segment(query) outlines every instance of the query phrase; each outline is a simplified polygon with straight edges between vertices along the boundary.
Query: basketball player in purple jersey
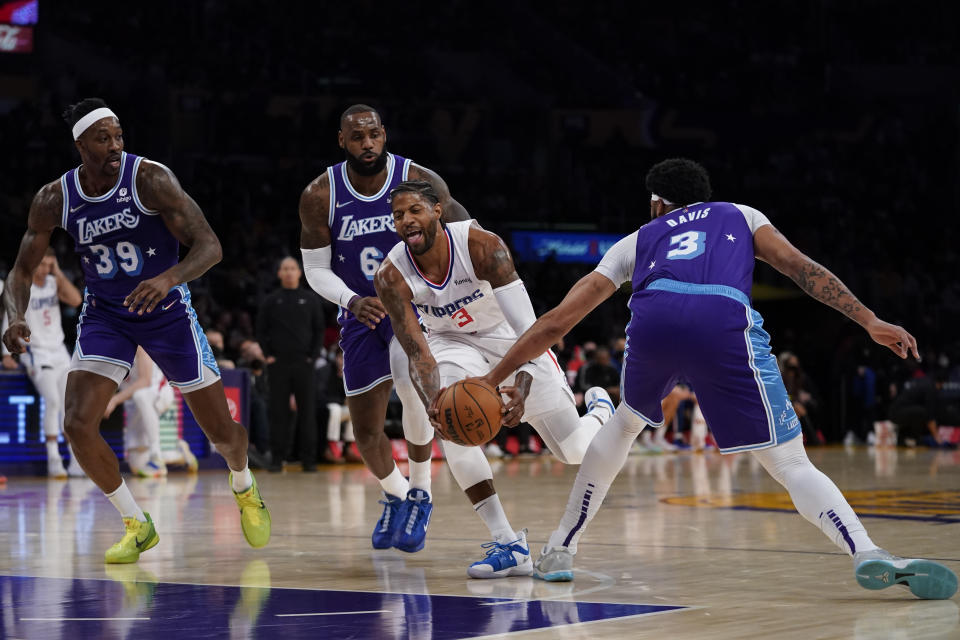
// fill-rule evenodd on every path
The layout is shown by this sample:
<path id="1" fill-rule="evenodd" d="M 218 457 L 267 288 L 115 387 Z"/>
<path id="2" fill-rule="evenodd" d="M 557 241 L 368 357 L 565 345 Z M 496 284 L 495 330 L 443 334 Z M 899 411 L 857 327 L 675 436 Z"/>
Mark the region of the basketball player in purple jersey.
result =
<path id="1" fill-rule="evenodd" d="M 957 591 L 957 577 L 950 569 L 933 561 L 897 558 L 875 545 L 839 489 L 809 461 L 804 451 L 798 419 L 789 400 L 759 314 L 751 308 L 750 294 L 755 257 L 760 258 L 794 280 L 805 292 L 860 324 L 874 340 L 902 358 L 919 357 L 914 337 L 901 327 L 881 321 L 832 273 L 792 246 L 761 212 L 748 206 L 710 201 L 711 189 L 706 169 L 691 160 L 670 159 L 653 166 L 646 177 L 652 221 L 611 247 L 595 271 L 580 280 L 557 307 L 541 317 L 483 380 L 496 385 L 526 361 L 555 342 L 626 281 L 633 281 L 622 381 L 622 401 L 613 418 L 602 427 L 588 448 L 558 529 L 551 536 L 535 566 L 536 576 L 551 581 L 572 580 L 572 558 L 579 538 L 598 509 L 638 433 L 647 425 L 662 426 L 661 402 L 680 375 L 691 382 L 721 452 L 751 451 L 772 477 L 787 489 L 799 513 L 853 558 L 856 578 L 865 589 L 881 589 L 896 583 L 907 586 L 918 598 L 947 599 Z"/>
<path id="2" fill-rule="evenodd" d="M 357 445 L 367 467 L 377 477 L 385 495 L 384 508 L 372 536 L 372 546 L 413 552 L 422 549 L 432 509 L 430 494 L 430 461 L 433 430 L 410 378 L 406 356 L 395 339 L 389 319 L 372 283 L 382 260 L 397 242 L 388 192 L 404 180 L 425 180 L 431 184 L 440 198 L 446 222 L 470 219 L 466 210 L 450 196 L 448 187 L 436 173 L 386 150 L 386 131 L 375 108 L 360 104 L 349 107 L 341 116 L 338 140 L 347 160 L 331 167 L 307 186 L 300 199 L 301 243 L 305 276 L 313 289 L 338 306 L 346 400 L 354 426 Z M 404 478 L 393 460 L 391 446 L 383 430 L 392 381 L 403 404 L 403 430 L 408 443 L 410 478 Z"/>
<path id="3" fill-rule="evenodd" d="M 270 539 L 271 520 L 246 461 L 247 437 L 244 427 L 231 419 L 213 354 L 197 321 L 185 283 L 202 275 L 222 257 L 221 245 L 197 205 L 166 166 L 124 152 L 123 134 L 118 118 L 101 99 L 88 98 L 67 109 L 63 115 L 70 127 L 83 164 L 41 188 L 32 202 L 17 259 L 7 281 L 4 301 L 10 324 L 2 340 L 13 354 L 23 353 L 31 335 L 25 319 L 32 273 L 43 257 L 54 228 L 60 226 L 73 237 L 86 281 L 85 301 L 78 319 L 77 342 L 67 380 L 64 429 L 82 467 L 121 513 L 126 535 L 105 552 L 106 563 L 131 563 L 160 540 L 150 516 L 140 509 L 120 474 L 117 458 L 99 432 L 99 424 L 110 399 L 130 370 L 138 344 L 156 361 L 171 385 L 178 387 L 202 429 L 232 469 L 230 482 L 241 513 L 242 530 L 250 546 L 261 547 Z M 179 242 L 191 247 L 182 261 L 178 260 Z"/>

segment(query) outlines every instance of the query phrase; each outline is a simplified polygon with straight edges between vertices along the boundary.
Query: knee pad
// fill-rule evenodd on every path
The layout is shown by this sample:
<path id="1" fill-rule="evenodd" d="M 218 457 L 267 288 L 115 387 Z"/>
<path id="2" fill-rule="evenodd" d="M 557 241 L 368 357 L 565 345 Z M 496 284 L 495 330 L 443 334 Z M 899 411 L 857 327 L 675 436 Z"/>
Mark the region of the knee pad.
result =
<path id="1" fill-rule="evenodd" d="M 485 455 L 480 447 L 466 447 L 447 441 L 441 441 L 446 460 L 453 475 L 459 486 L 464 490 L 485 480 L 492 480 L 492 471 Z"/>

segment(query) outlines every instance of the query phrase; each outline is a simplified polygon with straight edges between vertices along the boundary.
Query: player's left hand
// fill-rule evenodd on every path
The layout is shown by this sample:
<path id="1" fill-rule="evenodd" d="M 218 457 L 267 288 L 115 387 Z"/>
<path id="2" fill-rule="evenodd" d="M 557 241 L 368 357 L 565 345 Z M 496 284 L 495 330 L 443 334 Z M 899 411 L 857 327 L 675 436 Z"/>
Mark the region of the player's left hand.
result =
<path id="1" fill-rule="evenodd" d="M 499 388 L 500 395 L 505 395 L 508 399 L 501 411 L 502 415 L 502 425 L 505 427 L 516 427 L 520 422 L 525 410 L 524 406 L 526 395 L 523 390 L 516 386 L 505 386 Z"/>
<path id="2" fill-rule="evenodd" d="M 153 278 L 140 282 L 137 286 L 125 299 L 123 304 L 131 313 L 135 312 L 139 315 L 152 312 L 158 303 L 163 300 L 177 283 L 172 281 L 162 273 Z"/>
<path id="3" fill-rule="evenodd" d="M 437 392 L 431 401 L 427 411 L 428 418 L 435 431 L 436 435 L 442 439 L 446 439 L 443 434 L 441 428 L 441 424 L 439 421 L 439 402 L 447 387 L 442 387 Z"/>
<path id="4" fill-rule="evenodd" d="M 865 328 L 875 342 L 887 347 L 901 358 L 906 359 L 911 353 L 918 362 L 921 358 L 918 351 L 916 339 L 902 327 L 888 323 L 877 318 L 867 324 Z"/>

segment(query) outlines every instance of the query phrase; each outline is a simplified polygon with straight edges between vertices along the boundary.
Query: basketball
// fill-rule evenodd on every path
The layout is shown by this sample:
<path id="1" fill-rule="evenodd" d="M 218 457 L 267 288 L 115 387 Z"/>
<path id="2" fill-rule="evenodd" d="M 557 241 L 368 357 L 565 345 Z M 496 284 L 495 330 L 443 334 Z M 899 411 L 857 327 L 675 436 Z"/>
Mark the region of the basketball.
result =
<path id="1" fill-rule="evenodd" d="M 439 412 L 440 431 L 444 438 L 462 446 L 475 446 L 485 444 L 495 436 L 501 425 L 501 410 L 504 404 L 498 391 L 486 384 L 475 381 L 459 381 L 447 388 L 441 398 L 438 406 Z"/>

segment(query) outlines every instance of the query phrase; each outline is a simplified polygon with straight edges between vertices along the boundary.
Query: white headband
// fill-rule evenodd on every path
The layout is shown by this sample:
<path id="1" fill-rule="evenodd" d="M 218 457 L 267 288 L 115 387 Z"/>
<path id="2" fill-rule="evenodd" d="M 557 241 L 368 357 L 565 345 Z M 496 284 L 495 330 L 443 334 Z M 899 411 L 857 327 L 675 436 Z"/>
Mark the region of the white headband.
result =
<path id="1" fill-rule="evenodd" d="M 662 198 L 656 194 L 651 194 L 651 201 L 655 202 L 657 201 L 661 201 L 666 205 L 670 205 L 674 204 L 674 203 L 664 198 Z"/>
<path id="2" fill-rule="evenodd" d="M 75 141 L 94 123 L 101 119 L 109 117 L 118 117 L 109 108 L 104 107 L 95 109 L 84 116 L 73 125 L 72 132 Z"/>

